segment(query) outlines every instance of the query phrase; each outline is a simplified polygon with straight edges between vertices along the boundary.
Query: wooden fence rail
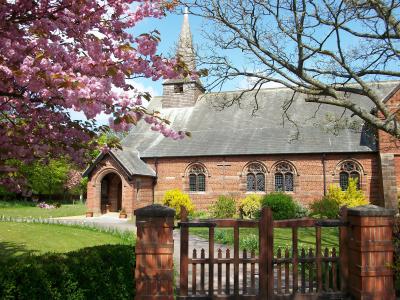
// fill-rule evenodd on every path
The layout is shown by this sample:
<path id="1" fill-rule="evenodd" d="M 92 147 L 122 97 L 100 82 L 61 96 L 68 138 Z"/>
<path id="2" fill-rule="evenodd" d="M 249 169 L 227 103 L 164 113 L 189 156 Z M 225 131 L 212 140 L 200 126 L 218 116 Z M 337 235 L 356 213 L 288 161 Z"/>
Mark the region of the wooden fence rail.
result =
<path id="1" fill-rule="evenodd" d="M 263 209 L 260 221 L 221 220 L 188 221 L 186 210 L 183 210 L 181 226 L 180 272 L 178 299 L 249 299 L 260 300 L 283 299 L 342 299 L 348 297 L 363 300 L 376 299 L 395 300 L 395 291 L 393 281 L 393 218 L 395 211 L 371 205 L 366 205 L 342 211 L 342 218 L 338 220 L 317 220 L 309 219 L 274 221 L 270 210 Z M 173 233 L 175 210 L 159 205 L 154 204 L 135 211 L 137 231 L 135 280 L 136 284 L 136 300 L 163 299 L 174 300 L 173 283 L 174 279 L 173 258 L 174 248 Z M 259 251 L 239 250 L 240 228 L 258 228 L 259 236 Z M 204 249 L 189 248 L 189 231 L 191 227 L 208 227 L 209 243 Z M 232 228 L 234 233 L 233 249 L 214 244 L 215 232 L 217 228 Z M 323 243 L 323 227 L 339 227 L 339 248 L 327 248 Z M 285 228 L 291 231 L 291 245 L 286 247 L 274 247 L 274 228 Z M 299 244 L 299 235 L 304 227 L 315 228 L 315 243 L 313 247 L 306 248 Z"/>
<path id="2" fill-rule="evenodd" d="M 292 299 L 295 294 L 297 299 L 315 299 L 324 295 L 330 298 L 341 298 L 347 277 L 348 271 L 345 265 L 340 267 L 341 262 L 347 261 L 346 253 L 339 250 L 344 246 L 346 214 L 344 210 L 342 220 L 328 220 L 302 219 L 273 221 L 271 209 L 264 208 L 259 221 L 246 220 L 218 219 L 195 221 L 188 221 L 186 209 L 182 209 L 181 222 L 181 246 L 180 287 L 178 299 Z M 209 229 L 209 245 L 207 253 L 205 249 L 193 249 L 189 258 L 189 231 L 190 227 L 203 227 Z M 257 256 L 255 251 L 239 250 L 239 242 L 240 228 L 258 228 L 259 234 L 259 250 Z M 215 228 L 233 228 L 233 256 L 230 249 L 215 249 Z M 283 249 L 278 247 L 274 252 L 273 233 L 274 228 L 287 228 L 292 230 L 292 246 Z M 322 227 L 339 227 L 339 249 L 322 247 Z M 298 237 L 299 228 L 315 227 L 315 248 L 299 248 Z M 189 268 L 191 272 L 191 281 L 189 287 Z M 231 271 L 233 271 L 233 282 L 231 282 Z"/>

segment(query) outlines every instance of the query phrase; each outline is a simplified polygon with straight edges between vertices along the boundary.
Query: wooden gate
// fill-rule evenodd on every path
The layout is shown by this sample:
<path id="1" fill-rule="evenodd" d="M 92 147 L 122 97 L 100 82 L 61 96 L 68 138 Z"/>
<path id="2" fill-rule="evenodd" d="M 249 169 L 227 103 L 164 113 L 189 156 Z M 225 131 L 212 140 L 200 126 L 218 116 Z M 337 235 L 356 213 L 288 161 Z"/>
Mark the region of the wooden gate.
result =
<path id="1" fill-rule="evenodd" d="M 271 209 L 263 208 L 260 221 L 246 220 L 218 219 L 195 221 L 188 221 L 187 213 L 183 208 L 181 216 L 180 278 L 178 299 L 255 299 L 259 300 L 272 299 L 342 299 L 345 291 L 348 274 L 347 265 L 347 250 L 344 243 L 346 235 L 346 211 L 342 211 L 342 220 L 295 219 L 291 220 L 273 221 Z M 239 242 L 240 228 L 258 228 L 259 234 L 259 254 L 239 249 Z M 208 227 L 209 234 L 208 249 L 192 249 L 189 254 L 189 229 L 196 227 Z M 214 240 L 215 228 L 233 228 L 234 235 L 233 254 L 230 249 L 216 249 Z M 322 249 L 322 227 L 339 227 L 339 249 Z M 290 228 L 292 233 L 291 240 L 292 247 L 284 249 L 274 248 L 274 228 Z M 299 228 L 315 227 L 315 248 L 305 249 L 299 249 Z"/>

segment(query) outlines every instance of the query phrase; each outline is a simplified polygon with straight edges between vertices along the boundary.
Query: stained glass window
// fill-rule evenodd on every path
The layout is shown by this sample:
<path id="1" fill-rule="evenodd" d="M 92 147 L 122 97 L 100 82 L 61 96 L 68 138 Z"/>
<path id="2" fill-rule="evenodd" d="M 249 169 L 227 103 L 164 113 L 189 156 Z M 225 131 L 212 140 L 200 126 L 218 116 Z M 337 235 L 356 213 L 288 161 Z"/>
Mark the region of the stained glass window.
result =
<path id="1" fill-rule="evenodd" d="M 255 191 L 255 189 L 256 183 L 254 174 L 247 174 L 247 191 Z"/>
<path id="2" fill-rule="evenodd" d="M 342 190 L 347 190 L 349 182 L 349 178 L 352 178 L 357 180 L 357 188 L 360 189 L 361 187 L 361 168 L 356 162 L 352 161 L 345 161 L 340 165 L 339 182 L 340 186 Z"/>
<path id="3" fill-rule="evenodd" d="M 294 190 L 293 177 L 293 173 L 286 173 L 285 176 L 285 191 L 292 191 Z"/>
<path id="4" fill-rule="evenodd" d="M 263 192 L 265 191 L 265 176 L 266 170 L 264 166 L 262 164 L 258 163 L 251 163 L 247 168 L 247 191 L 252 192 L 258 191 Z"/>
<path id="5" fill-rule="evenodd" d="M 256 176 L 256 187 L 257 191 L 265 191 L 265 175 L 261 173 L 257 173 Z"/>
<path id="6" fill-rule="evenodd" d="M 360 189 L 360 174 L 356 172 L 353 172 L 350 174 L 351 178 L 352 178 L 356 180 L 357 180 L 357 188 Z"/>
<path id="7" fill-rule="evenodd" d="M 348 184 L 349 174 L 346 172 L 340 172 L 340 177 L 339 182 L 340 180 L 340 186 L 342 190 L 347 190 Z"/>
<path id="8" fill-rule="evenodd" d="M 189 190 L 192 192 L 204 192 L 206 189 L 206 178 L 205 173 L 206 175 L 205 169 L 202 165 L 198 164 L 195 164 L 190 168 L 189 173 Z"/>
<path id="9" fill-rule="evenodd" d="M 190 174 L 189 177 L 189 185 L 190 191 L 196 191 L 197 189 L 197 176 L 194 174 Z"/>
<path id="10" fill-rule="evenodd" d="M 283 191 L 283 175 L 280 173 L 276 173 L 275 176 L 275 191 Z"/>
<path id="11" fill-rule="evenodd" d="M 294 170 L 290 163 L 284 162 L 282 162 L 278 164 L 277 165 L 275 169 L 275 191 L 285 192 L 294 191 Z"/>
<path id="12" fill-rule="evenodd" d="M 197 176 L 198 184 L 198 191 L 205 191 L 205 176 L 204 174 L 200 174 Z"/>

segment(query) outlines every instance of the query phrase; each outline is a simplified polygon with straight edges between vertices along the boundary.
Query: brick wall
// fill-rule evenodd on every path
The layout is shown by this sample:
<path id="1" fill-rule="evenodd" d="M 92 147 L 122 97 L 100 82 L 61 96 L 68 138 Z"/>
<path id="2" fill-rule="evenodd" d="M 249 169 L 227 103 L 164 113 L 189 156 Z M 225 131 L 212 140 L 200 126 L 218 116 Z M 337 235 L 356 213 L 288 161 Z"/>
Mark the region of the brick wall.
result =
<path id="1" fill-rule="evenodd" d="M 383 131 L 379 131 L 379 148 L 380 152 L 400 154 L 400 140 L 399 140 L 384 132 Z M 389 99 L 388 98 L 386 103 L 387 107 L 391 110 L 396 110 L 400 104 L 400 89 L 398 89 Z"/>
<path id="2" fill-rule="evenodd" d="M 381 205 L 389 208 L 397 208 L 398 196 L 399 191 L 398 187 L 400 183 L 400 140 L 380 130 L 378 133 L 381 168 L 382 180 L 381 187 L 382 185 L 383 202 L 382 200 Z M 396 110 L 400 104 L 400 89 L 395 90 L 388 96 L 386 104 L 390 110 Z"/>
<path id="3" fill-rule="evenodd" d="M 187 158 L 162 158 L 157 160 L 157 168 L 154 159 L 148 159 L 147 162 L 158 171 L 158 178 L 155 190 L 155 201 L 160 203 L 165 192 L 170 189 L 177 188 L 189 193 L 197 208 L 206 209 L 222 194 L 232 194 L 238 197 L 246 197 L 246 181 L 245 166 L 252 161 L 258 161 L 265 165 L 267 170 L 266 179 L 266 192 L 274 191 L 274 167 L 278 161 L 288 161 L 295 167 L 295 185 L 293 195 L 295 199 L 305 204 L 322 197 L 324 192 L 322 155 L 316 154 L 303 154 L 301 155 L 269 155 L 247 156 L 211 157 Z M 377 202 L 380 197 L 379 162 L 377 153 L 366 153 L 364 154 L 330 154 L 325 156 L 327 188 L 330 184 L 339 182 L 338 165 L 343 160 L 352 159 L 357 161 L 362 166 L 361 187 L 371 202 Z M 206 192 L 189 192 L 187 171 L 188 165 L 199 161 L 207 168 Z"/>
<path id="4" fill-rule="evenodd" d="M 151 177 L 139 176 L 135 176 L 133 180 L 134 182 L 135 189 L 134 202 L 134 209 L 136 209 L 144 207 L 152 204 L 153 202 L 153 185 L 154 179 Z"/>

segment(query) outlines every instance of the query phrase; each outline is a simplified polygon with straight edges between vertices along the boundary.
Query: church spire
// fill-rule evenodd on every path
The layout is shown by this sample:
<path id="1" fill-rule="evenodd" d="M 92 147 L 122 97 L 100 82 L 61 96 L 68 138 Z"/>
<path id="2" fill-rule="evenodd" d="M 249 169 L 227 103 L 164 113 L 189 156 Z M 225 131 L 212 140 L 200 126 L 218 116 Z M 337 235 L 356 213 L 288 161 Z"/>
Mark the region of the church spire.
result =
<path id="1" fill-rule="evenodd" d="M 191 29 L 190 31 L 189 16 L 188 9 L 189 8 L 185 7 L 183 21 L 180 34 L 178 46 L 177 51 L 177 56 L 178 56 L 183 60 L 190 70 L 195 70 L 196 66 L 194 49 L 193 47 Z"/>
<path id="2" fill-rule="evenodd" d="M 162 108 L 171 108 L 194 107 L 198 99 L 205 91 L 200 80 L 198 79 L 194 79 L 189 76 L 187 77 L 181 77 L 174 79 L 168 79 L 163 84 L 163 89 Z M 192 35 L 190 30 L 188 9 L 185 8 L 183 21 L 182 25 L 176 54 L 187 66 L 190 71 L 194 71 L 196 69 L 195 54 L 192 41 Z"/>

